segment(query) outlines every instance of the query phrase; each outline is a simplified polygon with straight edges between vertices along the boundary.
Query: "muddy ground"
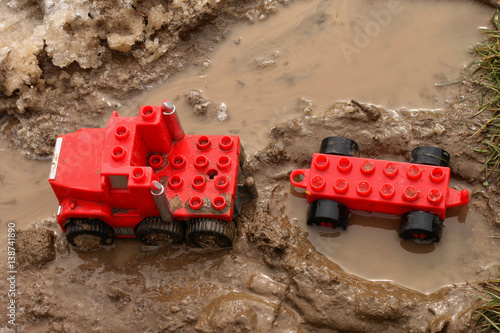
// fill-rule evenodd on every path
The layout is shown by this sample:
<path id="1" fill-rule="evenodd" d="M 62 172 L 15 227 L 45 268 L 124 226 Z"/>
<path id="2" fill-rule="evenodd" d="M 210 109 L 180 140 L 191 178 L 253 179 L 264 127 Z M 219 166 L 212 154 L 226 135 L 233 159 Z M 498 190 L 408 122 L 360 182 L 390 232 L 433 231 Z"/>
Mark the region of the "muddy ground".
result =
<path id="1" fill-rule="evenodd" d="M 482 156 L 472 150 L 480 144 L 465 121 L 464 108 L 459 105 L 439 113 L 400 110 L 391 112 L 357 103 L 338 103 L 319 117 L 305 116 L 272 128 L 270 146 L 251 157 L 244 170 L 256 178 L 260 194 L 258 201 L 247 203 L 238 219 L 238 238 L 232 250 L 196 251 L 184 247 L 172 248 L 142 247 L 138 242 L 119 240 L 109 248 L 88 252 L 79 251 L 69 246 L 54 219 L 49 218 L 17 233 L 18 271 L 16 327 L 9 326 L 2 310 L 0 320 L 2 330 L 49 332 L 114 332 L 118 331 L 175 332 L 471 332 L 473 311 L 478 302 L 478 283 L 454 285 L 426 295 L 386 282 L 372 282 L 348 274 L 315 250 L 303 230 L 292 224 L 284 213 L 284 197 L 290 194 L 289 174 L 293 169 L 306 167 L 324 136 L 354 133 L 365 157 L 408 155 L 415 146 L 426 144 L 446 146 L 451 155 L 453 174 L 475 184 L 482 183 Z M 259 21 L 274 13 L 287 2 L 198 1 L 168 2 L 153 1 L 120 3 L 113 1 L 79 2 L 75 11 L 53 2 L 18 1 L 9 3 L 9 11 L 28 14 L 36 20 L 24 40 L 14 47 L 0 49 L 0 106 L 3 138 L 30 157 L 50 156 L 56 136 L 88 123 L 110 108 L 116 107 L 136 92 L 163 81 L 189 64 L 202 62 L 202 56 L 218 45 L 235 21 Z M 472 193 L 471 204 L 493 221 L 499 219 L 497 187 L 481 187 Z M 11 36 L 22 18 L 12 15 Z M 8 292 L 1 292 L 0 301 L 6 305 Z M 457 97 L 470 88 L 463 86 L 457 89 Z"/>

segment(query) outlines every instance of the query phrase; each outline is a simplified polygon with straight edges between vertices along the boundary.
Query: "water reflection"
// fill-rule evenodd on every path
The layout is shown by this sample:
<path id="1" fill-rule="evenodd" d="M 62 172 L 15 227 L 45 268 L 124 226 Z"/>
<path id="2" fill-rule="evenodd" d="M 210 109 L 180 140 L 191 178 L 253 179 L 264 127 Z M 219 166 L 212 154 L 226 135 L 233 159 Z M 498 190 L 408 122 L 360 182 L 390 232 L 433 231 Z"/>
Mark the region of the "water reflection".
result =
<path id="1" fill-rule="evenodd" d="M 402 248 L 409 252 L 417 254 L 427 254 L 432 252 L 436 249 L 436 245 L 434 242 L 426 243 L 421 243 L 411 240 L 409 240 L 401 239 L 400 244 Z"/>

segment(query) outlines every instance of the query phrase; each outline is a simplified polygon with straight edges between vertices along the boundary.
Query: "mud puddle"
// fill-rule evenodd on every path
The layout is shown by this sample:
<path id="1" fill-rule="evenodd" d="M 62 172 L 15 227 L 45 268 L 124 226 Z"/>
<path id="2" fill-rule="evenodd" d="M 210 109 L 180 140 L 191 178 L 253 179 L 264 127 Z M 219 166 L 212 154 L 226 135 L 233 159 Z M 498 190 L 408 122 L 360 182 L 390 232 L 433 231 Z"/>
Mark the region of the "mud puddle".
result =
<path id="1" fill-rule="evenodd" d="M 269 127 L 303 114 L 317 114 L 327 109 L 333 102 L 353 99 L 381 105 L 388 109 L 436 109 L 445 108 L 455 97 L 450 97 L 448 87 L 437 87 L 436 84 L 456 80 L 471 57 L 468 52 L 473 44 L 481 41 L 482 35 L 478 28 L 487 24 L 492 14 L 491 8 L 469 1 L 442 1 L 430 3 L 426 1 L 335 1 L 315 0 L 294 3 L 285 9 L 286 14 L 273 16 L 257 24 L 244 24 L 234 29 L 210 56 L 199 59 L 199 65 L 172 78 L 163 86 L 157 88 L 121 109 L 122 115 L 135 115 L 139 104 L 154 104 L 166 97 L 175 100 L 185 127 L 188 132 L 234 133 L 242 136 L 248 154 L 261 149 L 268 143 Z M 206 117 L 194 115 L 185 97 L 193 89 L 201 90 L 203 96 L 216 107 L 224 102 L 228 109 L 228 120 L 219 123 L 214 116 L 208 127 Z"/>
<path id="2" fill-rule="evenodd" d="M 463 207 L 450 209 L 444 222 L 442 238 L 439 243 L 421 244 L 399 238 L 400 217 L 394 215 L 352 211 L 347 230 L 326 228 L 306 225 L 306 215 L 308 204 L 304 194 L 298 193 L 292 190 L 286 201 L 286 213 L 291 219 L 291 223 L 308 232 L 308 238 L 318 251 L 350 273 L 370 280 L 391 281 L 402 286 L 424 293 L 431 293 L 445 286 L 467 281 L 473 282 L 496 278 L 499 269 L 494 267 L 500 264 L 500 255 L 496 252 L 497 241 L 491 238 L 492 228 L 473 208 Z M 467 183 L 454 181 L 461 188 L 469 188 Z"/>
<path id="3" fill-rule="evenodd" d="M 50 216 L 57 211 L 58 203 L 47 180 L 51 162 L 48 160 L 43 161 L 37 160 L 29 160 L 22 156 L 11 151 L 7 146 L 5 142 L 0 140 L 0 176 L 0 208 L 2 212 L 0 219 L 4 225 L 10 222 L 15 222 L 18 229 L 25 229 L 28 225 L 36 222 L 45 217 Z M 4 241 L 6 236 L 6 232 L 0 232 L 0 242 Z"/>
<path id="4" fill-rule="evenodd" d="M 462 67 L 471 59 L 465 50 L 482 37 L 476 28 L 486 23 L 492 13 L 489 8 L 468 1 L 427 3 L 423 1 L 408 2 L 324 1 L 296 2 L 286 9 L 286 15 L 277 15 L 255 25 L 246 24 L 235 29 L 208 59 L 203 59 L 201 65 L 176 76 L 163 86 L 147 93 L 119 109 L 120 116 L 136 116 L 139 105 L 157 104 L 166 97 L 174 100 L 187 133 L 231 133 L 240 135 L 248 154 L 266 146 L 269 138 L 269 128 L 273 125 L 303 114 L 305 108 L 311 107 L 308 114 L 324 111 L 332 102 L 350 98 L 381 104 L 387 107 L 409 107 L 440 108 L 446 106 L 446 90 L 434 84 L 458 78 Z M 466 261 L 473 253 L 453 250 L 463 248 L 464 243 L 488 236 L 476 213 L 469 212 L 466 223 L 454 223 L 447 220 L 443 241 L 428 253 L 417 255 L 396 237 L 398 221 L 378 219 L 380 225 L 391 224 L 390 230 L 362 226 L 369 218 L 354 213 L 348 231 L 339 236 L 321 231 L 310 232 L 303 222 L 307 204 L 304 200 L 289 196 L 289 218 L 298 221 L 318 250 L 350 272 L 374 280 L 389 280 L 423 292 L 433 291 L 444 285 L 474 278 L 477 273 L 473 268 L 464 273 L 461 265 L 437 265 L 444 253 L 452 252 L 455 264 L 459 259 Z M 27 161 L 21 157 L 8 157 L 1 166 L 3 192 L 0 197 L 4 213 L 1 219 L 15 222 L 21 230 L 38 219 L 55 214 L 57 202 L 46 180 L 50 161 Z M 205 97 L 213 103 L 224 102 L 228 107 L 229 118 L 221 122 L 210 116 L 195 115 L 185 97 L 193 89 L 200 89 Z M 436 266 L 445 273 L 430 281 L 420 276 Z M 373 30 L 377 23 L 381 31 L 371 37 L 361 31 Z M 369 43 L 359 45 L 361 36 L 369 37 Z M 365 260 L 356 259 L 361 250 L 366 252 Z M 479 260 L 477 270 L 487 264 Z M 372 253 L 380 255 L 378 260 L 373 260 Z"/>
<path id="5" fill-rule="evenodd" d="M 317 139 L 292 147 L 281 156 L 271 151 L 262 161 L 270 161 L 270 170 L 255 172 L 263 181 L 259 186 L 268 189 L 281 181 L 285 185 L 288 201 L 268 200 L 269 192 L 262 192 L 261 200 L 239 224 L 239 238 L 233 249 L 210 253 L 201 253 L 188 249 L 152 249 L 143 247 L 135 240 L 118 240 L 108 249 L 87 253 L 68 247 L 54 219 L 45 219 L 44 227 L 57 232 L 55 258 L 42 261 L 43 267 L 31 266 L 21 276 L 19 321 L 26 330 L 47 331 L 149 331 L 228 332 L 239 326 L 242 331 L 312 331 L 406 331 L 425 332 L 430 324 L 449 326 L 452 331 L 465 332 L 475 296 L 468 286 L 444 289 L 428 297 L 388 283 L 373 283 L 342 272 L 333 262 L 337 262 L 348 271 L 373 280 L 390 280 L 419 291 L 430 292 L 440 286 L 485 276 L 480 271 L 496 263 L 485 223 L 471 211 L 452 212 L 447 220 L 442 242 L 415 253 L 417 248 L 403 245 L 397 237 L 395 219 L 377 219 L 380 226 L 392 223 L 392 227 L 371 227 L 371 218 L 354 212 L 349 229 L 337 237 L 318 237 L 305 226 L 293 228 L 303 221 L 307 206 L 305 199 L 291 196 L 283 177 L 278 180 L 275 174 L 284 175 L 308 156 L 310 148 L 319 145 Z M 305 115 L 315 115 L 328 110 L 333 102 L 344 99 L 353 99 L 380 104 L 388 108 L 441 108 L 446 106 L 447 91 L 435 88 L 434 83 L 455 79 L 469 58 L 464 50 L 482 38 L 476 27 L 488 23 L 492 10 L 466 1 L 412 2 L 392 2 L 399 6 L 391 11 L 390 22 L 364 46 L 355 44 L 356 30 L 376 20 L 371 13 L 388 9 L 389 2 L 347 1 L 329 2 L 313 1 L 294 3 L 282 13 L 256 25 L 240 27 L 227 37 L 214 54 L 200 60 L 199 66 L 173 78 L 165 85 L 118 109 L 121 116 L 136 116 L 140 104 L 159 104 L 163 98 L 172 98 L 181 114 L 182 123 L 187 133 L 232 133 L 240 135 L 249 156 L 268 144 L 272 125 Z M 58 206 L 47 182 L 49 163 L 13 159 L 2 149 L 2 174 L 2 223 L 13 220 L 22 231 L 29 224 L 55 214 Z M 216 106 L 223 102 L 228 106 L 228 119 L 219 123 L 214 113 L 195 115 L 185 96 L 193 89 L 198 89 Z M 393 133 L 395 129 L 389 120 L 377 128 L 363 128 L 361 135 L 367 141 L 382 132 Z M 361 49 L 348 60 L 340 47 L 342 42 Z M 394 150 L 400 137 L 384 135 L 380 142 Z M 309 231 L 309 239 L 318 250 L 333 261 L 328 261 L 311 249 L 301 230 Z M 311 123 L 308 132 L 320 131 L 332 117 L 320 121 Z M 284 171 L 272 163 L 284 156 L 293 157 Z M 355 131 L 368 123 L 347 118 L 347 124 Z M 282 202 L 287 204 L 289 223 L 278 210 Z M 295 127 L 282 132 L 283 137 L 297 135 Z M 31 247 L 26 247 L 27 256 L 36 254 Z M 412 134 L 409 124 L 401 131 Z M 411 273 L 398 270 L 396 266 L 406 267 Z M 401 122 L 410 122 L 409 117 L 400 117 Z M 463 273 L 464 262 L 471 266 Z"/>
<path id="6" fill-rule="evenodd" d="M 377 104 L 389 109 L 407 108 L 442 109 L 453 99 L 447 87 L 436 87 L 437 83 L 452 81 L 460 77 L 463 67 L 471 60 L 467 50 L 482 38 L 478 28 L 486 24 L 491 16 L 491 9 L 469 1 L 413 2 L 383 1 L 374 3 L 365 1 L 314 1 L 295 3 L 286 9 L 286 15 L 277 15 L 255 25 L 244 25 L 235 29 L 209 58 L 200 59 L 200 65 L 172 78 L 165 85 L 146 93 L 119 111 L 122 116 L 136 116 L 139 104 L 156 104 L 166 97 L 174 100 L 187 133 L 231 133 L 240 135 L 247 153 L 251 154 L 268 144 L 270 127 L 295 117 L 323 113 L 334 101 L 354 99 Z M 389 280 L 406 287 L 426 293 L 433 292 L 446 285 L 486 277 L 482 273 L 487 267 L 500 263 L 500 256 L 480 255 L 491 250 L 494 240 L 488 238 L 490 230 L 474 211 L 460 210 L 446 220 L 442 242 L 423 246 L 401 241 L 398 236 L 399 217 L 374 217 L 354 211 L 348 230 L 339 234 L 309 228 L 305 224 L 306 200 L 289 195 L 287 201 L 287 216 L 308 233 L 309 239 L 319 251 L 351 273 L 373 280 Z M 214 114 L 196 115 L 186 97 L 192 89 L 200 90 L 205 99 L 216 106 L 222 102 L 227 105 L 229 118 L 219 123 Z"/>

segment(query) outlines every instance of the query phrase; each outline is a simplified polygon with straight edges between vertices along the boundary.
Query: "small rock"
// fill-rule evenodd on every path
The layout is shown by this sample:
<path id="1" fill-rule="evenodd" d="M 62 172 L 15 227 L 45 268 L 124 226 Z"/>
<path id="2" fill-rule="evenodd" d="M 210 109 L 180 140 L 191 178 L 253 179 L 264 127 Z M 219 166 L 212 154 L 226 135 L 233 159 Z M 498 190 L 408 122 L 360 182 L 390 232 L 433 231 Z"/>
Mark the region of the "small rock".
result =
<path id="1" fill-rule="evenodd" d="M 277 51 L 273 53 L 270 58 L 267 59 L 257 58 L 255 60 L 256 63 L 259 68 L 265 68 L 273 66 L 276 64 L 276 59 L 279 58 L 279 51 Z"/>
<path id="2" fill-rule="evenodd" d="M 304 98 L 306 97 L 302 97 L 298 99 L 298 107 L 300 111 L 306 115 L 310 115 L 312 112 L 312 106 L 313 104 L 311 100 Z"/>
<path id="3" fill-rule="evenodd" d="M 194 106 L 194 113 L 197 115 L 205 115 L 207 112 L 208 108 L 210 104 L 210 102 L 204 102 L 206 103 L 199 104 Z"/>
<path id="4" fill-rule="evenodd" d="M 19 230 L 16 234 L 16 241 L 15 245 L 17 256 L 16 266 L 21 269 L 25 268 L 34 267 L 40 268 L 49 262 L 55 259 L 55 245 L 54 247 L 55 236 L 54 232 L 48 229 L 35 227 L 27 230 Z"/>
<path id="5" fill-rule="evenodd" d="M 221 103 L 218 108 L 217 111 L 217 117 L 220 122 L 221 120 L 221 122 L 226 120 L 228 116 L 227 113 L 227 106 L 225 103 Z"/>
<path id="6" fill-rule="evenodd" d="M 194 113 L 198 115 L 205 115 L 210 104 L 210 102 L 205 99 L 202 95 L 202 91 L 200 90 L 192 89 L 187 96 L 187 100 L 190 105 L 193 106 Z"/>
<path id="7" fill-rule="evenodd" d="M 205 102 L 205 98 L 203 98 L 201 90 L 192 89 L 187 96 L 188 103 L 192 106 L 194 106 Z"/>

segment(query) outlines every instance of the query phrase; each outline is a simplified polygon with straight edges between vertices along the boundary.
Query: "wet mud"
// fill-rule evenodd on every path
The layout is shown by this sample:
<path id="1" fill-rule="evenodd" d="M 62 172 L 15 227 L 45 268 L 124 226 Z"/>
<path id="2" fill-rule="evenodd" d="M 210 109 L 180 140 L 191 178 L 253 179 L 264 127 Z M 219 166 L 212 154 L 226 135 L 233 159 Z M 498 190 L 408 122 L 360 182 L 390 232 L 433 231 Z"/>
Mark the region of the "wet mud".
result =
<path id="1" fill-rule="evenodd" d="M 34 258 L 34 262 L 21 270 L 19 326 L 26 330 L 47 331 L 133 331 L 149 329 L 154 331 L 231 332 L 281 331 L 302 332 L 398 332 L 402 331 L 425 332 L 470 332 L 474 306 L 478 301 L 476 283 L 457 283 L 429 294 L 424 294 L 386 281 L 374 282 L 351 275 L 317 251 L 307 237 L 307 233 L 286 216 L 286 204 L 290 191 L 288 178 L 292 169 L 306 166 L 316 147 L 303 142 L 316 142 L 329 133 L 345 135 L 355 128 L 368 124 L 364 111 L 349 104 L 336 104 L 322 116 L 305 117 L 273 127 L 271 144 L 251 158 L 244 169 L 254 175 L 261 194 L 257 202 L 248 202 L 238 220 L 238 238 L 232 250 L 197 251 L 183 247 L 146 247 L 133 240 L 117 240 L 114 245 L 95 251 L 85 252 L 69 246 L 54 220 L 48 219 L 40 227 L 44 229 L 40 236 L 25 236 L 35 239 L 56 233 L 54 246 L 47 242 L 45 251 L 33 246 L 19 246 L 19 256 Z M 451 151 L 456 176 L 473 180 L 481 167 L 481 163 L 460 152 L 472 142 L 434 133 L 421 137 L 418 128 L 424 115 L 402 114 L 408 127 L 406 138 L 397 131 L 386 131 L 392 124 L 392 114 L 382 110 L 377 120 L 371 120 L 372 130 L 356 138 L 367 156 L 376 157 L 381 146 L 404 157 L 415 146 L 437 140 Z M 445 130 L 465 134 L 468 128 L 450 116 L 442 123 Z M 499 273 L 497 266 L 480 272 L 479 280 L 495 277 Z M 471 208 L 484 203 L 482 195 L 472 196 Z M 57 252 L 55 258 L 50 248 Z"/>
<path id="2" fill-rule="evenodd" d="M 30 48 L 0 54 L 0 76 L 2 80 L 0 102 L 2 133 L 5 137 L 0 150 L 2 157 L 0 185 L 2 189 L 0 228 L 15 220 L 17 227 L 18 290 L 16 327 L 9 326 L 1 311 L 0 328 L 5 331 L 68 332 L 131 332 L 142 331 L 167 332 L 471 332 L 473 312 L 479 301 L 480 283 L 499 276 L 498 242 L 488 237 L 498 233 L 490 221 L 500 220 L 498 187 L 483 187 L 482 156 L 473 150 L 481 145 L 464 119 L 469 111 L 466 105 L 450 105 L 446 100 L 462 95 L 469 87 L 462 85 L 440 93 L 431 89 L 427 80 L 417 94 L 402 94 L 407 100 L 378 99 L 346 92 L 326 98 L 328 88 L 316 95 L 301 93 L 312 81 L 274 71 L 292 61 L 293 48 L 276 53 L 269 48 L 259 49 L 244 61 L 252 63 L 243 79 L 231 79 L 231 86 L 216 86 L 227 74 L 218 64 L 232 64 L 223 58 L 207 57 L 226 37 L 234 47 L 252 48 L 245 39 L 230 35 L 229 26 L 237 21 L 258 22 L 247 29 L 257 29 L 288 9 L 294 16 L 309 4 L 305 2 L 173 2 L 166 5 L 151 1 L 110 10 L 116 2 L 82 3 L 77 11 L 22 1 L 10 3 L 7 15 L 17 11 L 35 18 L 25 33 L 31 42 Z M 113 245 L 85 252 L 69 245 L 55 220 L 56 202 L 45 179 L 51 162 L 22 160 L 17 147 L 30 157 L 49 157 L 56 135 L 84 126 L 104 126 L 106 114 L 130 102 L 121 115 L 136 115 L 134 93 L 171 80 L 173 86 L 167 87 L 179 109 L 194 111 L 180 116 L 185 128 L 195 133 L 228 132 L 238 134 L 249 147 L 244 173 L 254 176 L 260 195 L 257 200 L 245 203 L 241 214 L 236 219 L 238 235 L 232 250 L 198 251 L 185 246 L 161 247 L 143 246 L 137 240 L 117 239 Z M 350 136 L 354 133 L 363 157 L 407 160 L 412 149 L 420 145 L 438 145 L 452 154 L 453 187 L 472 191 L 468 209 L 450 211 L 443 231 L 449 246 L 441 244 L 419 249 L 398 240 L 396 218 L 381 217 L 377 228 L 377 217 L 354 212 L 348 231 L 314 230 L 304 225 L 306 200 L 290 186 L 289 175 L 294 169 L 307 167 L 322 138 L 333 135 Z M 370 269 L 368 261 L 349 266 L 359 255 L 376 251 L 402 255 L 387 264 L 387 275 Z M 267 80 L 274 86 L 277 79 L 292 88 L 289 95 L 270 92 L 281 102 L 279 110 L 264 98 L 253 100 L 247 96 L 267 96 L 257 88 Z M 311 9 L 301 25 L 307 29 L 337 22 L 334 15 L 317 15 L 333 8 L 317 1 L 319 10 Z M 193 62 L 196 79 L 205 79 L 205 86 L 168 77 Z M 370 12 L 366 2 L 338 2 L 334 10 L 353 16 L 356 7 Z M 458 74 L 466 56 L 449 65 L 456 70 L 437 74 L 439 83 Z M 162 89 L 140 103 L 158 104 L 158 96 L 167 97 Z M 409 102 L 440 110 L 409 110 L 402 107 Z M 242 87 L 248 91 L 238 103 L 232 99 Z M 8 299 L 4 280 L 0 299 L 4 305 Z M 13 16 L 9 21 L 13 30 L 21 17 Z M 487 12 L 484 7 L 473 5 L 479 16 Z M 288 43 L 293 46 L 308 39 L 297 33 L 299 40 Z M 1 249 L 2 268 L 6 260 L 6 249 Z M 397 269 L 398 260 L 413 264 Z M 222 101 L 216 91 L 232 95 Z M 344 258 L 334 257 L 344 251 L 350 251 Z M 300 30 L 288 29 L 284 36 Z M 41 45 L 40 34 L 48 34 Z M 0 238 L 4 243 L 7 237 L 2 231 Z M 348 98 L 344 103 L 331 101 Z"/>

